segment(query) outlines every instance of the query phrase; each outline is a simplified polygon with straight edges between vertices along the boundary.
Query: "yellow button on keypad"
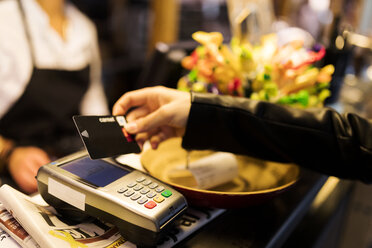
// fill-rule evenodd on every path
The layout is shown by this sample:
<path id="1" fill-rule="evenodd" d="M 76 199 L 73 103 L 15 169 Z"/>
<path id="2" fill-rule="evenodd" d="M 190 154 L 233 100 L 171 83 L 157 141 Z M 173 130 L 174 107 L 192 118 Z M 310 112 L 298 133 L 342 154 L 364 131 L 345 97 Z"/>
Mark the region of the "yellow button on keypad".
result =
<path id="1" fill-rule="evenodd" d="M 158 203 L 162 203 L 160 202 L 164 201 L 165 198 L 159 195 L 155 197 L 154 196 L 153 200 Z"/>

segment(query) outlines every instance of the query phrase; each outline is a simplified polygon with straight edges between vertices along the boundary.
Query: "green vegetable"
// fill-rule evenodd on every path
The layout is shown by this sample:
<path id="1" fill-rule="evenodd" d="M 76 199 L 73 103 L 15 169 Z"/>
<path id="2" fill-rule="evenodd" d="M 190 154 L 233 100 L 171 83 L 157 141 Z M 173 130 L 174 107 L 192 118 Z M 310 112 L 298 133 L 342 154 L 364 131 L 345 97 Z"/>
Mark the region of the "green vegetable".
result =
<path id="1" fill-rule="evenodd" d="M 188 77 L 189 81 L 192 82 L 196 82 L 197 80 L 198 71 L 197 69 L 193 69 L 189 72 Z"/>

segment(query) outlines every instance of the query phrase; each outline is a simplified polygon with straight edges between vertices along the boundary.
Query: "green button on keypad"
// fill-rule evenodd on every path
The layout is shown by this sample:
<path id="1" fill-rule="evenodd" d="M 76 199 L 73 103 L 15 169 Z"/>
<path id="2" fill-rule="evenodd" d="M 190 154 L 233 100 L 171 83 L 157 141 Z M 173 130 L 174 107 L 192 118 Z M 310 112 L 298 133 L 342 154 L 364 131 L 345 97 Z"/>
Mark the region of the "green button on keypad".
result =
<path id="1" fill-rule="evenodd" d="M 166 190 L 160 194 L 163 195 L 161 196 L 168 197 L 172 195 L 172 192 L 170 190 Z"/>

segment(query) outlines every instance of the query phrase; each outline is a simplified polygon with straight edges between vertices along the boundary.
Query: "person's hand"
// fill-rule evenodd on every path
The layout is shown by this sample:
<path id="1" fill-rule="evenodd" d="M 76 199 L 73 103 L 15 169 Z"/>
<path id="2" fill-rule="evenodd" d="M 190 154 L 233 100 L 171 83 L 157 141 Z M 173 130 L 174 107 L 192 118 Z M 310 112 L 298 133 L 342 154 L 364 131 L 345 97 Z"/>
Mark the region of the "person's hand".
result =
<path id="1" fill-rule="evenodd" d="M 146 140 L 149 140 L 153 149 L 157 148 L 159 143 L 171 137 L 181 136 L 185 133 L 185 128 L 190 110 L 191 104 L 190 95 L 189 93 L 167 88 L 160 86 L 155 87 L 150 87 L 126 93 L 114 104 L 113 111 L 113 115 L 122 115 L 126 114 L 128 110 L 133 109 L 126 115 L 128 123 L 126 129 L 129 133 L 136 134 L 136 139 L 141 147 Z"/>
<path id="2" fill-rule="evenodd" d="M 47 153 L 41 149 L 36 147 L 16 147 L 11 154 L 9 158 L 8 165 L 8 170 L 13 179 L 22 190 L 27 193 L 34 193 L 37 189 L 37 182 L 35 178 L 38 170 L 41 166 L 50 162 L 50 159 Z"/>

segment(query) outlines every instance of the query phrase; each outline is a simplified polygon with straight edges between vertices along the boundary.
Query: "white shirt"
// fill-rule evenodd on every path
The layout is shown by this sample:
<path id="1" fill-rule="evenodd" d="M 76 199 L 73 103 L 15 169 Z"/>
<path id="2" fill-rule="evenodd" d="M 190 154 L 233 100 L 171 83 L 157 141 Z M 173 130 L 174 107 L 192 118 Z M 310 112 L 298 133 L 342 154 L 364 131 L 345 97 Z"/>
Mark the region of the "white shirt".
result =
<path id="1" fill-rule="evenodd" d="M 35 0 L 22 0 L 28 26 L 32 42 L 35 60 L 35 65 L 33 65 L 31 57 L 30 46 L 27 39 L 21 14 L 16 0 L 2 0 L 0 3 L 0 118 L 4 115 L 19 98 L 24 91 L 31 77 L 33 66 L 42 69 L 78 70 L 90 65 L 90 85 L 81 103 L 80 109 L 82 114 L 108 114 L 108 107 L 101 80 L 101 64 L 98 47 L 97 33 L 94 24 L 75 7 L 66 2 L 65 12 L 68 22 L 65 40 L 50 26 L 48 16 Z"/>

